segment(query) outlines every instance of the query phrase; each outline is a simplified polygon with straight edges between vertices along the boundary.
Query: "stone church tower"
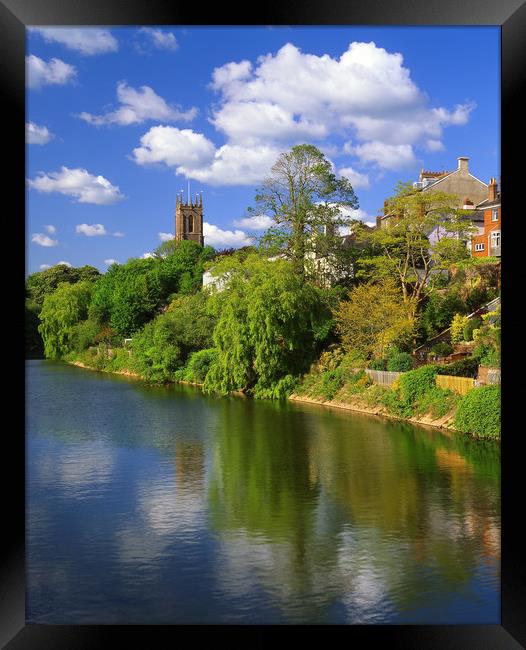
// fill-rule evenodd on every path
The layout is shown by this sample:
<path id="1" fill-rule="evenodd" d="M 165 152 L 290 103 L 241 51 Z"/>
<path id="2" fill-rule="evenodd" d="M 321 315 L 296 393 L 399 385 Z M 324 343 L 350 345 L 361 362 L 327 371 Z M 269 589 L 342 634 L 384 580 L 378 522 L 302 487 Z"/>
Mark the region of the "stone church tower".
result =
<path id="1" fill-rule="evenodd" d="M 192 240 L 198 243 L 202 246 L 204 245 L 203 226 L 203 215 L 202 196 L 197 196 L 194 204 L 190 196 L 188 203 L 183 203 L 182 196 L 177 195 L 176 200 L 175 227 L 175 238 L 177 241 L 186 240 Z"/>

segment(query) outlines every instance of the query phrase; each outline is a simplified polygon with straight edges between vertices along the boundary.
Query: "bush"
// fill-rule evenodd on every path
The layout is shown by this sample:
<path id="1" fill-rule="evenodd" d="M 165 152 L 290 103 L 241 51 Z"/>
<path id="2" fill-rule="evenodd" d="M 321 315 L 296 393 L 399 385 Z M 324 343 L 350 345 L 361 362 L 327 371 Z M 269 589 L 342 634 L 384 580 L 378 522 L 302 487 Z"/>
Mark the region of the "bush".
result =
<path id="1" fill-rule="evenodd" d="M 463 337 L 465 341 L 471 341 L 473 338 L 473 331 L 479 328 L 482 324 L 482 319 L 479 317 L 474 317 L 467 322 L 464 326 L 463 331 Z"/>
<path id="2" fill-rule="evenodd" d="M 436 419 L 443 417 L 452 411 L 460 398 L 453 392 L 449 390 L 445 390 L 435 386 L 422 397 L 418 400 L 415 411 L 419 414 L 429 413 Z"/>
<path id="3" fill-rule="evenodd" d="M 437 367 L 433 365 L 428 365 L 405 373 L 399 377 L 399 390 L 402 401 L 408 405 L 413 405 L 429 391 L 436 387 L 436 382 L 435 378 L 438 371 Z"/>
<path id="4" fill-rule="evenodd" d="M 369 367 L 370 369 L 374 370 L 385 371 L 387 368 L 387 360 L 385 359 L 375 359 L 370 362 Z"/>
<path id="5" fill-rule="evenodd" d="M 405 372 L 409 371 L 413 369 L 413 360 L 410 354 L 406 352 L 397 352 L 389 357 L 387 364 L 387 370 L 390 371 L 401 372 Z"/>
<path id="6" fill-rule="evenodd" d="M 496 385 L 492 385 L 473 389 L 459 400 L 454 422 L 456 428 L 463 432 L 475 434 L 482 437 L 496 438 L 500 438 L 500 386 Z"/>
<path id="7" fill-rule="evenodd" d="M 431 349 L 431 353 L 441 357 L 442 356 L 447 356 L 453 353 L 453 348 L 450 344 L 445 341 L 442 341 L 435 344 Z"/>
<path id="8" fill-rule="evenodd" d="M 450 329 L 451 335 L 451 339 L 452 343 L 458 343 L 463 340 L 464 332 L 464 327 L 469 323 L 469 319 L 467 317 L 457 313 L 454 317 L 451 323 Z"/>
<path id="9" fill-rule="evenodd" d="M 184 380 L 198 383 L 202 383 L 205 381 L 206 375 L 211 364 L 217 359 L 218 351 L 214 348 L 207 348 L 193 353 L 189 359 L 183 375 Z"/>
<path id="10" fill-rule="evenodd" d="M 440 367 L 440 374 L 445 375 L 476 378 L 478 373 L 479 359 L 473 357 L 469 357 Z"/>

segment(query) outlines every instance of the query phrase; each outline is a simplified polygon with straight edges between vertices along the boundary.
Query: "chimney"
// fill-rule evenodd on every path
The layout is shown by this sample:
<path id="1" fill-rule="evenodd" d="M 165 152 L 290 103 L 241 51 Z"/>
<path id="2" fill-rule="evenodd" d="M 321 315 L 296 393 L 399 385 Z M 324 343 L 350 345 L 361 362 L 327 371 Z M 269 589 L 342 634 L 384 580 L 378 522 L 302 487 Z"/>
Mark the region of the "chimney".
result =
<path id="1" fill-rule="evenodd" d="M 490 178 L 490 182 L 488 186 L 489 193 L 488 196 L 489 200 L 493 201 L 497 199 L 497 183 L 495 178 Z"/>
<path id="2" fill-rule="evenodd" d="M 467 173 L 469 172 L 468 165 L 469 158 L 464 156 L 457 158 L 458 162 L 458 170 L 462 172 Z"/>
<path id="3" fill-rule="evenodd" d="M 474 205 L 472 201 L 468 198 L 466 197 L 464 200 L 463 209 L 466 210 L 470 209 L 474 209 Z"/>

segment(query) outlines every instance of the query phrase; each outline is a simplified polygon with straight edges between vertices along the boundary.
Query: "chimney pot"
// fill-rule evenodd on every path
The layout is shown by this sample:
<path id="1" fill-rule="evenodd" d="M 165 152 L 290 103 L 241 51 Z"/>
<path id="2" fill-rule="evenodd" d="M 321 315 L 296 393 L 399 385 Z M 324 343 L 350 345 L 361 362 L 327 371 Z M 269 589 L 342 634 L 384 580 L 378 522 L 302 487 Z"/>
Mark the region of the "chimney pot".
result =
<path id="1" fill-rule="evenodd" d="M 464 156 L 462 156 L 458 158 L 458 170 L 462 171 L 467 173 L 469 171 L 468 164 L 469 158 Z"/>

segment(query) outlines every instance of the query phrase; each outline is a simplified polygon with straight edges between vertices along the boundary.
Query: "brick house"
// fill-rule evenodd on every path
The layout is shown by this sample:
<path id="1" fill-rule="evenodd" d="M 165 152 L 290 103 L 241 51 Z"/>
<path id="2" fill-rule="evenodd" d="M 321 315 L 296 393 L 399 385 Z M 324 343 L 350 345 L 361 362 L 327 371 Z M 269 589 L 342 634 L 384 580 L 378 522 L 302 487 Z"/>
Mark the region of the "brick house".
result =
<path id="1" fill-rule="evenodd" d="M 488 187 L 488 195 L 486 199 L 477 204 L 476 210 L 483 214 L 483 230 L 473 237 L 471 243 L 471 252 L 473 257 L 500 257 L 501 253 L 501 198 L 496 179 L 491 177 Z"/>

